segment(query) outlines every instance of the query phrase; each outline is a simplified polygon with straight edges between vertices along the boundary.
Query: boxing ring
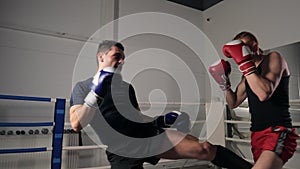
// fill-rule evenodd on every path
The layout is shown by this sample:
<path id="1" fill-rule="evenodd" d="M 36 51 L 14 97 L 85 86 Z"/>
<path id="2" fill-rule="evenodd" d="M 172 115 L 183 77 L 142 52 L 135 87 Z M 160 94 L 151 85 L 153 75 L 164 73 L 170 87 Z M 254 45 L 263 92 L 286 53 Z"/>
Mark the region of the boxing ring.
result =
<path id="1" fill-rule="evenodd" d="M 64 98 L 55 98 L 1 95 L 0 96 L 0 168 L 16 168 L 20 169 L 25 168 L 49 168 L 53 169 L 68 168 L 95 169 L 110 169 L 105 152 L 106 146 L 102 144 L 95 144 L 89 137 L 96 133 L 89 133 L 85 132 L 77 133 L 72 130 L 69 121 L 69 100 Z M 225 108 L 226 117 L 224 121 L 226 133 L 224 137 L 227 147 L 231 149 L 249 161 L 253 162 L 250 147 L 249 129 L 250 125 L 250 116 L 248 110 L 248 105 L 245 101 L 241 106 L 233 110 Z M 142 111 L 147 110 L 151 107 L 152 112 L 160 111 L 163 106 L 165 112 L 174 110 L 178 110 L 184 106 L 186 110 L 195 111 L 192 106 L 199 106 L 198 115 L 196 119 L 192 122 L 191 134 L 202 140 L 206 140 L 206 131 L 205 127 L 206 121 L 206 103 L 145 103 L 139 103 Z M 182 160 L 162 160 L 155 166 L 148 164 L 144 165 L 146 169 L 180 168 L 198 166 L 212 167 L 211 163 L 204 161 L 182 159 Z M 300 118 L 300 100 L 290 100 L 290 110 L 293 120 L 293 125 L 296 129 L 299 134 L 300 122 L 294 120 Z M 285 166 L 285 168 L 294 169 L 298 167 L 294 163 L 300 156 L 300 140 L 298 140 L 298 146 L 295 155 Z"/>
<path id="2" fill-rule="evenodd" d="M 77 133 L 72 130 L 69 121 L 69 100 L 65 98 L 54 98 L 26 96 L 0 95 L 0 168 L 20 169 L 27 168 L 33 169 L 48 168 L 54 169 L 67 168 L 96 169 L 109 169 L 110 167 L 105 154 L 106 145 L 96 145 L 89 137 L 96 133 L 88 133 L 85 131 Z M 145 169 L 154 169 L 176 168 L 196 166 L 207 166 L 211 164 L 207 161 L 189 160 L 162 160 L 155 166 L 145 163 Z M 152 111 L 159 111 L 164 104 L 166 112 L 178 109 L 183 106 L 188 109 L 192 106 L 200 106 L 199 112 L 205 112 L 205 103 L 188 103 L 184 105 L 180 103 L 140 103 L 141 110 L 151 107 Z M 201 139 L 205 139 L 205 131 L 199 132 L 199 128 L 203 128 L 205 121 L 205 113 L 197 117 L 197 121 L 194 121 L 194 126 L 191 132 L 196 135 Z"/>
<path id="3" fill-rule="evenodd" d="M 251 151 L 250 130 L 249 130 L 251 122 L 250 121 L 250 116 L 248 104 L 247 99 L 238 107 L 232 110 L 227 107 L 225 109 L 226 114 L 226 118 L 224 121 L 226 129 L 225 142 L 226 140 L 226 146 L 230 148 L 238 154 L 243 157 L 248 161 L 253 162 Z M 291 114 L 292 122 L 293 127 L 295 128 L 300 137 L 300 100 L 290 100 L 290 106 L 289 110 Z M 299 161 L 297 165 L 297 161 L 300 157 L 300 139 L 298 139 L 297 142 L 298 143 L 297 150 L 292 158 L 285 164 L 284 169 L 295 169 L 299 168 Z"/>
<path id="4" fill-rule="evenodd" d="M 12 100 L 40 102 L 54 103 L 54 113 L 53 120 L 45 122 L 46 121 L 38 122 L 10 122 L 6 121 L 4 122 L 0 122 L 0 127 L 2 128 L 1 133 L 1 142 L 2 142 L 0 150 L 1 160 L 1 167 L 8 168 L 12 168 L 11 163 L 13 166 L 16 162 L 10 163 L 8 159 L 5 163 L 6 158 L 4 156 L 8 154 L 36 153 L 51 151 L 51 156 L 50 161 L 51 165 L 51 169 L 61 169 L 61 155 L 64 124 L 65 110 L 65 104 L 66 100 L 58 98 L 55 99 L 39 97 L 18 96 L 6 95 L 0 95 L 0 100 Z M 17 147 L 10 147 L 6 144 L 2 144 L 7 139 L 12 142 L 11 138 L 2 138 L 7 136 L 9 137 L 14 135 L 20 136 L 28 134 L 29 135 L 34 135 L 32 134 L 38 135 L 40 131 L 37 129 L 41 127 L 47 127 L 40 130 L 44 135 L 48 134 L 49 130 L 48 128 L 51 127 L 52 133 L 51 148 L 49 145 L 47 146 L 21 147 L 23 146 Z M 6 130 L 10 128 L 20 128 L 20 130 Z M 5 119 L 5 116 L 0 119 Z M 5 103 L 6 105 L 9 103 Z M 35 130 L 31 129 L 35 128 Z"/>
<path id="5" fill-rule="evenodd" d="M 63 98 L 53 98 L 28 96 L 0 95 L 0 168 L 19 169 L 32 169 L 49 168 L 53 169 L 70 168 L 77 168 L 77 163 L 79 159 L 79 151 L 86 150 L 105 148 L 105 145 L 84 146 L 80 146 L 80 133 L 74 132 L 68 122 L 69 99 Z"/>

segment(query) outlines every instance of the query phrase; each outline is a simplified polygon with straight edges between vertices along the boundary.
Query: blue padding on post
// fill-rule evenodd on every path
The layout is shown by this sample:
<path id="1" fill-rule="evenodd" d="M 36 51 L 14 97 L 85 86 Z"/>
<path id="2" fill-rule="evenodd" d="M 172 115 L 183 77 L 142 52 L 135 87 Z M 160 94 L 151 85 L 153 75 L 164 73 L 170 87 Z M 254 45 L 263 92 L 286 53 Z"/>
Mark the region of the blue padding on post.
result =
<path id="1" fill-rule="evenodd" d="M 55 107 L 55 111 L 54 120 L 55 123 L 53 131 L 53 137 L 52 148 L 53 146 L 52 155 L 52 162 L 51 169 L 60 169 L 61 167 L 62 146 L 63 138 L 64 125 L 65 109 L 66 99 L 56 99 Z"/>
<path id="2" fill-rule="evenodd" d="M 0 123 L 0 127 L 34 127 L 49 126 L 53 126 L 54 124 L 54 122 L 40 122 L 36 123 Z"/>
<path id="3" fill-rule="evenodd" d="M 43 148 L 32 148 L 16 149 L 3 149 L 1 150 L 0 148 L 0 154 L 16 153 L 23 153 L 38 152 L 47 151 L 47 148 L 45 147 L 41 147 Z"/>
<path id="4" fill-rule="evenodd" d="M 53 161 L 53 163 L 59 163 L 57 164 L 61 163 L 61 159 L 58 159 L 54 158 Z"/>
<path id="5" fill-rule="evenodd" d="M 54 138 L 57 139 L 61 139 L 63 136 L 63 134 L 54 134 Z"/>
<path id="6" fill-rule="evenodd" d="M 20 100 L 33 101 L 38 101 L 51 102 L 51 98 L 38 97 L 22 96 L 6 95 L 0 95 L 0 99 L 16 100 Z"/>

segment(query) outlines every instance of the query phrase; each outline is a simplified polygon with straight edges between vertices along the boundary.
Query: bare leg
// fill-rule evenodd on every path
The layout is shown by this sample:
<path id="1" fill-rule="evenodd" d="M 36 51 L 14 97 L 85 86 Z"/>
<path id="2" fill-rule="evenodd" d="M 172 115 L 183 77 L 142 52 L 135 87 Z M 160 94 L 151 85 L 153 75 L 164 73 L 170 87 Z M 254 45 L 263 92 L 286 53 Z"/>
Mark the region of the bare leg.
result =
<path id="1" fill-rule="evenodd" d="M 199 142 L 199 140 L 195 137 L 191 135 L 186 135 L 185 137 L 182 133 L 171 131 L 167 131 L 168 133 L 168 137 L 172 139 L 170 140 L 174 140 L 179 139 L 176 137 L 180 137 L 183 139 L 176 144 L 175 144 L 173 148 L 158 156 L 161 158 L 172 159 L 191 159 L 206 160 L 210 161 L 214 159 L 216 152 L 216 147 L 211 144 L 207 142 Z"/>
<path id="2" fill-rule="evenodd" d="M 282 169 L 283 165 L 283 161 L 273 152 L 272 151 L 268 151 L 266 150 L 265 152 L 264 150 L 255 164 L 253 168 L 254 169 Z"/>
<path id="3" fill-rule="evenodd" d="M 200 142 L 196 137 L 189 135 L 185 135 L 182 133 L 175 131 L 165 131 L 168 138 L 168 142 L 173 144 L 173 148 L 157 156 L 161 158 L 172 159 L 194 159 L 212 161 L 216 165 L 220 167 L 228 168 L 233 169 L 251 169 L 253 165 L 237 155 L 235 153 L 224 147 L 219 145 L 213 145 L 208 142 Z"/>

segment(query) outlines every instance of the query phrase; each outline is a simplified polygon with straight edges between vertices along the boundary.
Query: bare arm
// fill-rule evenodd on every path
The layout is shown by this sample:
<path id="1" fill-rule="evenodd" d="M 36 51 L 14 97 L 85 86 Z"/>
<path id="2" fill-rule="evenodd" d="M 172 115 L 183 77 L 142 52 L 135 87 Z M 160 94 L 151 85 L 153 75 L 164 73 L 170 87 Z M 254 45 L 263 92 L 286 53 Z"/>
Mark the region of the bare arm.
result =
<path id="1" fill-rule="evenodd" d="M 260 101 L 264 101 L 270 98 L 278 85 L 282 76 L 284 72 L 284 71 L 288 72 L 287 64 L 283 58 L 280 54 L 276 52 L 273 52 L 266 56 L 262 66 L 262 71 L 261 75 L 254 73 L 247 76 L 246 77 L 248 83 L 253 92 L 256 94 Z"/>
<path id="2" fill-rule="evenodd" d="M 241 104 L 246 98 L 247 97 L 245 83 L 245 79 L 244 77 L 238 85 L 235 91 L 234 92 L 231 88 L 227 90 L 226 89 L 225 95 L 228 106 L 231 109 L 235 108 Z"/>
<path id="3" fill-rule="evenodd" d="M 80 130 L 88 124 L 92 119 L 96 111 L 96 109 L 94 108 L 92 108 L 85 104 L 81 105 L 75 105 L 70 108 L 70 122 L 72 127 L 74 131 L 78 131 Z"/>

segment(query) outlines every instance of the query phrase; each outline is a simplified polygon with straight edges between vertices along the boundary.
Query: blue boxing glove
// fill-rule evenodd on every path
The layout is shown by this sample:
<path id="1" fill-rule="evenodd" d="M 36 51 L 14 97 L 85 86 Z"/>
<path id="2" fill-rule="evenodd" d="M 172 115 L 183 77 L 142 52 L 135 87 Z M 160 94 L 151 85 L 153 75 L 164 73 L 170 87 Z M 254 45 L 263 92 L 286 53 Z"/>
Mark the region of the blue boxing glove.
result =
<path id="1" fill-rule="evenodd" d="M 186 133 L 190 131 L 190 118 L 188 114 L 184 112 L 174 111 L 172 111 L 162 116 L 158 116 L 154 121 L 156 126 L 160 128 L 175 128 L 179 131 Z"/>
<path id="2" fill-rule="evenodd" d="M 106 67 L 108 68 L 105 68 L 99 72 L 99 77 L 97 73 L 91 85 L 91 90 L 84 100 L 87 105 L 91 107 L 96 107 L 96 103 L 97 105 L 99 101 L 101 102 L 106 94 L 110 84 L 112 77 L 114 73 L 114 68 L 110 67 Z"/>

